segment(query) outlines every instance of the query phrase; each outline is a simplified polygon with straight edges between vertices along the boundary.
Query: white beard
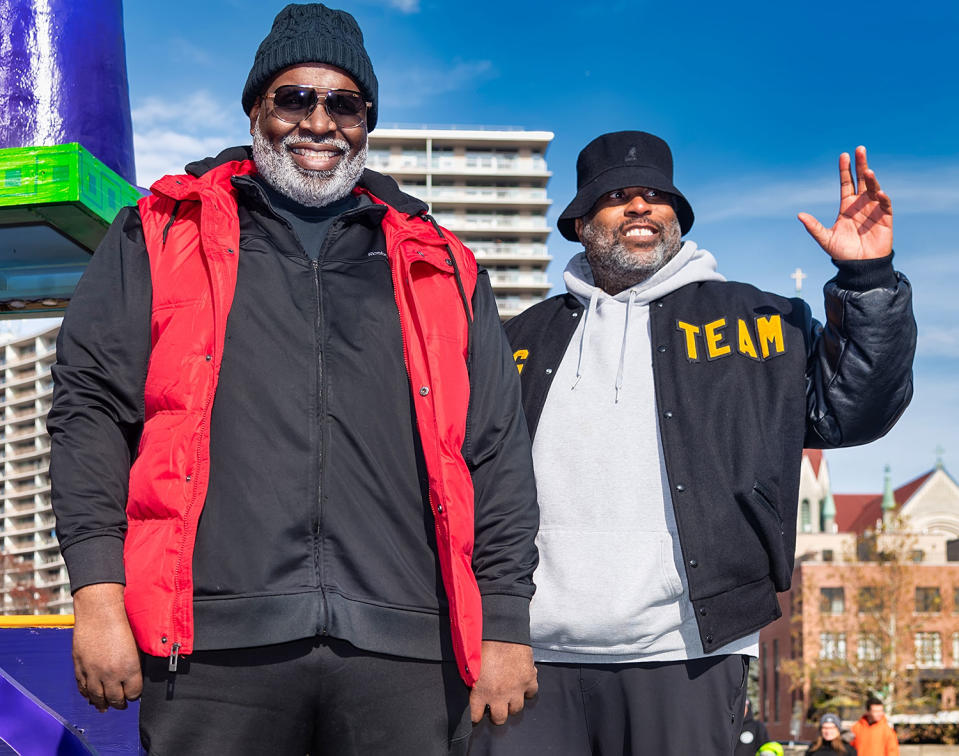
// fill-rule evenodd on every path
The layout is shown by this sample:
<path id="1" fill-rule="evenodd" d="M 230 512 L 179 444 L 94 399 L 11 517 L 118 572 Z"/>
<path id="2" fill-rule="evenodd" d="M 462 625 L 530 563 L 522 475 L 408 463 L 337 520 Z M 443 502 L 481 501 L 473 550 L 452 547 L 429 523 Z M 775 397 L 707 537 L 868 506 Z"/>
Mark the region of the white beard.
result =
<path id="1" fill-rule="evenodd" d="M 321 138 L 291 133 L 283 139 L 279 150 L 263 135 L 258 118 L 254 126 L 252 147 L 254 161 L 261 176 L 276 190 L 304 206 L 323 207 L 348 195 L 356 185 L 366 165 L 368 147 L 366 143 L 355 156 L 347 157 L 350 146 L 345 140 L 332 138 Z M 297 165 L 288 149 L 290 145 L 307 141 L 317 144 L 331 145 L 342 151 L 345 156 L 330 170 L 307 170 Z"/>

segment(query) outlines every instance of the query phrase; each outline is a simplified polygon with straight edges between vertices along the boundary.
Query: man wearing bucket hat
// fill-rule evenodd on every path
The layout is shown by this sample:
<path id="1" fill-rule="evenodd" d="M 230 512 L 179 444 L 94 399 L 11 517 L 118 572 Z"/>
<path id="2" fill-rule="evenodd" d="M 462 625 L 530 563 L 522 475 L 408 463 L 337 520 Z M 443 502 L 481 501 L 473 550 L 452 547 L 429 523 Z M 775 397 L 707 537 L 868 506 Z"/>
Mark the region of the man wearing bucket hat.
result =
<path id="1" fill-rule="evenodd" d="M 539 694 L 520 716 L 496 731 L 482 725 L 474 734 L 473 754 L 731 754 L 741 728 L 749 656 L 757 656 L 758 630 L 781 615 L 775 592 L 789 588 L 793 562 L 801 448 L 862 444 L 885 433 L 910 401 L 916 333 L 909 282 L 892 268 L 891 204 L 858 148 L 854 183 L 848 154 L 840 157 L 841 214 L 831 230 L 804 213 L 800 220 L 834 260 L 839 272 L 825 287 L 827 323 L 820 327 L 805 304 L 722 278 L 712 255 L 683 237 L 693 225 L 693 208 L 674 183 L 671 151 L 663 140 L 645 132 L 627 131 L 601 135 L 579 153 L 576 196 L 559 218 L 559 231 L 585 247 L 565 268 L 566 293 L 541 302 L 506 325 L 522 381 L 541 514 L 530 632 L 539 675 Z"/>
<path id="2" fill-rule="evenodd" d="M 466 752 L 472 717 L 502 722 L 536 691 L 527 627 L 537 514 L 529 445 L 517 377 L 486 273 L 457 239 L 434 223 L 423 203 L 400 192 L 394 180 L 364 169 L 368 134 L 377 120 L 377 81 L 354 17 L 319 4 L 286 6 L 259 47 L 241 99 L 253 138 L 253 148 L 233 148 L 155 183 L 149 196 L 119 214 L 79 285 L 60 333 L 54 404 L 51 413 L 53 500 L 62 550 L 75 592 L 75 666 L 79 689 L 98 709 L 123 708 L 141 693 L 141 739 L 150 753 L 443 754 Z"/>

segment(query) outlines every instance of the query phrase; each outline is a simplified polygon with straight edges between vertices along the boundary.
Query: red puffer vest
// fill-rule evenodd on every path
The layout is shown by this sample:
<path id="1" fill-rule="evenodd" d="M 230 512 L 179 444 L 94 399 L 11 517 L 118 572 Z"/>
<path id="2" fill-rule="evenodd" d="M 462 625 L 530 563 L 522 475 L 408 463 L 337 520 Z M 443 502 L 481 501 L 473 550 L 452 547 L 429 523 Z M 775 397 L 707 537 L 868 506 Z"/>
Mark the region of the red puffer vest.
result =
<path id="1" fill-rule="evenodd" d="M 236 193 L 230 178 L 256 171 L 252 161 L 224 163 L 201 177 L 167 176 L 154 183 L 151 195 L 138 201 L 153 278 L 152 349 L 145 390 L 145 421 L 137 457 L 131 470 L 127 511 L 129 526 L 125 544 L 126 608 L 139 647 L 150 655 L 175 657 L 193 651 L 193 595 L 192 558 L 198 522 L 206 497 L 210 464 L 210 418 L 224 345 L 226 325 L 236 287 L 239 234 Z M 472 254 L 452 235 L 443 237 L 424 219 L 410 219 L 388 206 L 383 226 L 403 337 L 407 371 L 416 404 L 416 418 L 426 465 L 442 576 L 450 609 L 453 645 L 460 674 L 469 686 L 478 678 L 481 662 L 482 602 L 471 566 L 474 533 L 472 480 L 462 455 L 469 395 L 467 360 L 470 304 L 478 270 Z"/>

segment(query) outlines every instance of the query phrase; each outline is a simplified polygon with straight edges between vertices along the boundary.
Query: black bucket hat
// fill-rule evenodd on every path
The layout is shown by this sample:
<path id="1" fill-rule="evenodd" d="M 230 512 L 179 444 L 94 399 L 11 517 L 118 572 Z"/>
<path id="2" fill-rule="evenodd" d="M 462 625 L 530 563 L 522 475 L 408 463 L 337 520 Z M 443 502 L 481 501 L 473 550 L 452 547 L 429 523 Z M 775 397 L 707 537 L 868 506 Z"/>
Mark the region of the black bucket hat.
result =
<path id="1" fill-rule="evenodd" d="M 650 188 L 669 193 L 675 197 L 674 207 L 683 236 L 688 232 L 694 221 L 694 213 L 688 201 L 673 184 L 673 163 L 670 148 L 664 140 L 643 131 L 621 131 L 602 135 L 589 143 L 580 153 L 577 160 L 577 194 L 558 219 L 557 226 L 563 236 L 572 241 L 579 241 L 575 228 L 575 219 L 586 215 L 602 195 L 613 190 L 636 186 Z"/>

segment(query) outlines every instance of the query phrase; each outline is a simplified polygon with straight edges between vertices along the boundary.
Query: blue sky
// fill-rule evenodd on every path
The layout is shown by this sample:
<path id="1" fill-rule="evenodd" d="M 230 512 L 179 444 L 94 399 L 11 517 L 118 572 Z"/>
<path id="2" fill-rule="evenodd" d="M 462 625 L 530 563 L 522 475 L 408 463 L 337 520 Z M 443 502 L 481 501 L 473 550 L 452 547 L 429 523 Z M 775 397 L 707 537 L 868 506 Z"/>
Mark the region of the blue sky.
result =
<path id="1" fill-rule="evenodd" d="M 835 491 L 880 491 L 883 465 L 890 463 L 897 486 L 933 467 L 936 445 L 943 445 L 945 465 L 959 478 L 959 244 L 954 238 L 959 219 L 959 94 L 954 56 L 959 38 L 959 5 L 943 2 L 700 2 L 516 2 L 448 3 L 429 0 L 358 0 L 342 5 L 358 19 L 380 82 L 380 125 L 488 124 L 548 130 L 556 135 L 549 150 L 551 226 L 574 192 L 576 154 L 590 139 L 608 130 L 644 129 L 665 137 L 673 147 L 677 185 L 691 201 L 698 219 L 688 237 L 715 253 L 725 274 L 786 295 L 795 289 L 789 274 L 799 265 L 808 275 L 803 293 L 821 317 L 821 285 L 832 275 L 830 262 L 794 217 L 802 209 L 832 224 L 838 199 L 837 155 L 865 143 L 874 170 L 894 203 L 897 264 L 914 282 L 920 334 L 915 400 L 898 425 L 884 440 L 868 447 L 827 453 Z M 285 2 L 234 0 L 145 2 L 127 0 L 123 9 L 139 183 L 148 184 L 165 171 L 178 171 L 184 162 L 249 139 L 239 99 L 256 48 Z M 554 288 L 567 259 L 579 249 L 554 232 L 549 240 Z"/>

